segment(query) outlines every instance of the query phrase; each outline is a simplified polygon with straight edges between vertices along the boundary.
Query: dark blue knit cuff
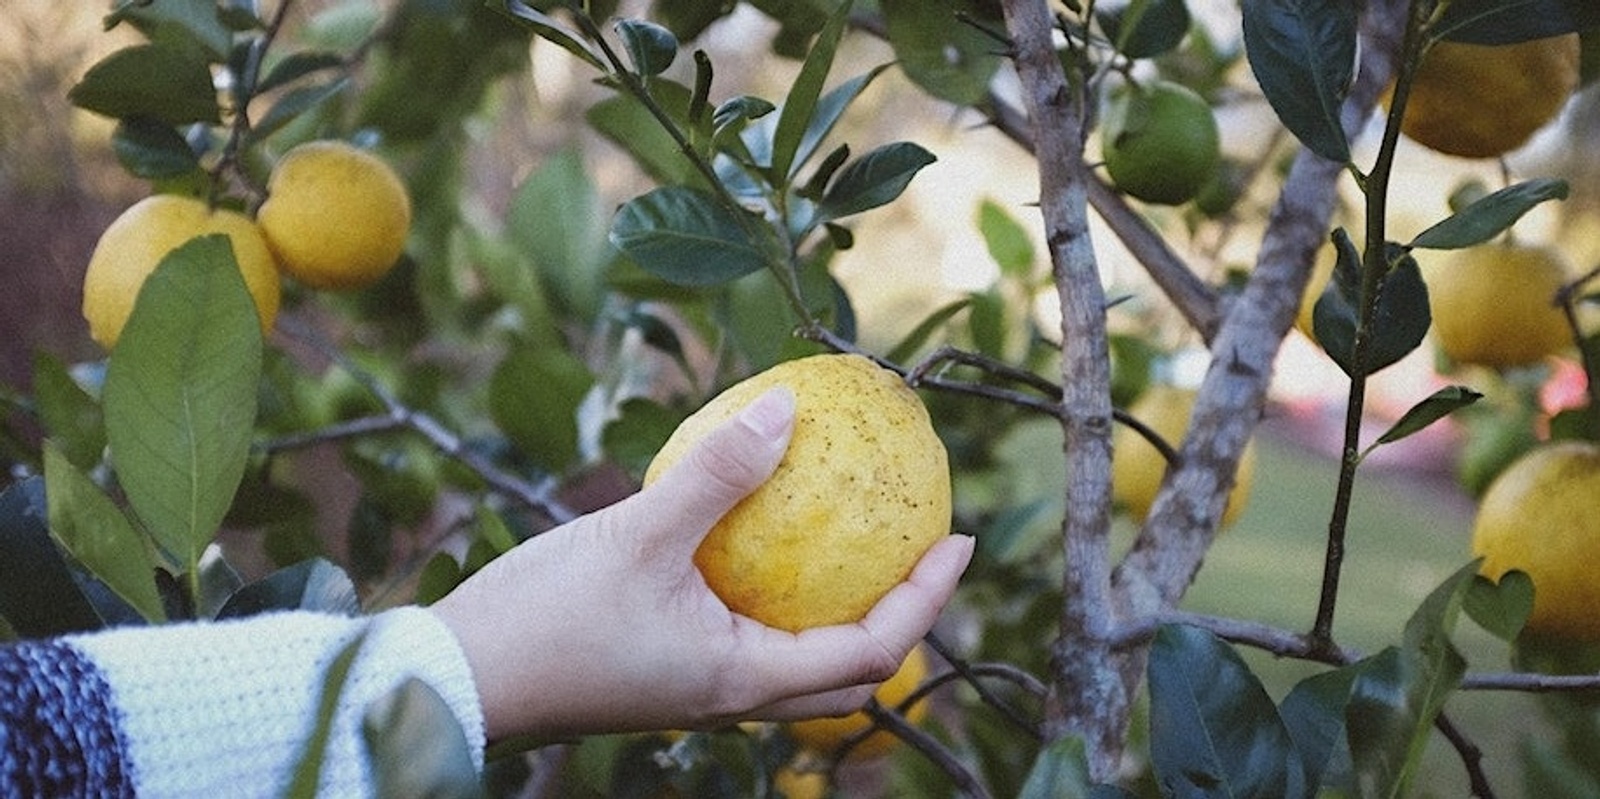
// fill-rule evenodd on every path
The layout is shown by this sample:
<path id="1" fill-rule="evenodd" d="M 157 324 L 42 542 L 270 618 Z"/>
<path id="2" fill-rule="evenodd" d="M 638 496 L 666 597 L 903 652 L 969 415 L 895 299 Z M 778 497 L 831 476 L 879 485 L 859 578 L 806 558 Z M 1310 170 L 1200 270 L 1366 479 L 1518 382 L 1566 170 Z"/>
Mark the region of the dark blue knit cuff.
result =
<path id="1" fill-rule="evenodd" d="M 25 642 L 0 648 L 0 796 L 50 797 L 61 796 L 134 797 L 133 777 L 119 732 L 109 685 L 91 661 L 70 646 L 55 642 Z"/>

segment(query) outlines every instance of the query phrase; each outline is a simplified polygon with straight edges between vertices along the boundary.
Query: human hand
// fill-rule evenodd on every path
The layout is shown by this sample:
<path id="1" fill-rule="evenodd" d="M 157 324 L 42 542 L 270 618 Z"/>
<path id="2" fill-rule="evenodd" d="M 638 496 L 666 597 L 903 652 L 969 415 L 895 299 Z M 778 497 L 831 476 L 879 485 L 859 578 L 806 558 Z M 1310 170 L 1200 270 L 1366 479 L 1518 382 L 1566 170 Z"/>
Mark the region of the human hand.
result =
<path id="1" fill-rule="evenodd" d="M 712 727 L 742 719 L 783 720 L 845 713 L 861 708 L 877 683 L 889 677 L 936 620 L 972 554 L 973 539 L 953 534 L 929 549 L 907 580 L 894 588 L 860 622 L 789 633 L 731 612 L 706 585 L 691 556 L 714 522 L 770 476 L 786 449 L 794 418 L 794 396 L 779 388 L 761 396 L 650 487 L 611 506 L 540 535 L 494 561 L 431 607 L 460 641 L 475 677 L 491 741 L 519 734 L 545 739 L 595 733 Z"/>

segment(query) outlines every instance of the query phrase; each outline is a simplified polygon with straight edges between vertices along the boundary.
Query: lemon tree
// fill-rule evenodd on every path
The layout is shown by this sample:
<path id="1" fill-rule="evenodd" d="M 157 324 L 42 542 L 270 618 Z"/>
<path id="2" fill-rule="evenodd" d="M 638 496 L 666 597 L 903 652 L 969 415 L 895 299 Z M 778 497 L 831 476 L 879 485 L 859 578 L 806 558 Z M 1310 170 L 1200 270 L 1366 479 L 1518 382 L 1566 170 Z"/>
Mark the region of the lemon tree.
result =
<path id="1" fill-rule="evenodd" d="M 113 348 L 132 310 L 142 284 L 165 256 L 192 239 L 209 233 L 227 236 L 245 284 L 254 300 L 263 332 L 271 331 L 281 303 L 279 271 L 259 229 L 250 218 L 234 210 L 210 208 L 204 200 L 186 196 L 163 194 L 150 196 L 128 208 L 101 234 L 84 275 L 83 312 L 93 338 L 107 349 Z"/>
<path id="2" fill-rule="evenodd" d="M 1454 252 L 1424 266 L 1433 323 L 1433 335 L 1440 350 L 1454 362 L 1502 368 L 1530 364 L 1571 348 L 1574 337 L 1556 297 L 1571 275 L 1560 253 L 1552 248 L 1506 244 L 1492 244 Z"/>
<path id="3" fill-rule="evenodd" d="M 684 457 L 703 436 L 767 390 L 780 385 L 795 393 L 796 421 L 789 448 L 772 477 L 716 523 L 694 557 L 708 584 L 735 611 L 788 631 L 860 620 L 888 589 L 903 580 L 927 548 L 951 531 L 951 484 L 946 452 L 920 400 L 897 376 L 858 354 L 827 354 L 787 361 L 731 386 L 683 422 L 663 446 L 644 476 L 647 485 Z"/>
<path id="4" fill-rule="evenodd" d="M 1497 157 L 1523 145 L 1534 133 L 1552 121 L 1567 102 L 1579 81 L 1580 44 L 1577 33 L 1500 45 L 1442 41 L 1431 46 L 1415 75 L 1401 130 L 1420 145 L 1451 155 L 1473 158 Z"/>
<path id="5" fill-rule="evenodd" d="M 258 211 L 259 226 L 285 274 L 315 289 L 346 290 L 364 287 L 382 278 L 397 263 L 405 247 L 413 213 L 405 184 L 391 166 L 380 157 L 345 142 L 322 140 L 292 147 L 274 167 L 266 188 L 267 198 Z"/>

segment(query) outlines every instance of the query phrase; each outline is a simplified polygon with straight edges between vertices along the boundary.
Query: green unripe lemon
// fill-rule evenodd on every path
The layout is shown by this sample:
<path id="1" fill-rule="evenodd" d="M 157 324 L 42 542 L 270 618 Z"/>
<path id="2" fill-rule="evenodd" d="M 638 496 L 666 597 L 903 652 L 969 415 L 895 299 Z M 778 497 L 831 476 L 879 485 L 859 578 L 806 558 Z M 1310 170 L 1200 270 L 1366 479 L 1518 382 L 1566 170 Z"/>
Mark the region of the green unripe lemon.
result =
<path id="1" fill-rule="evenodd" d="M 1113 95 L 1102 118 L 1100 130 L 1104 163 L 1114 185 L 1122 192 L 1149 203 L 1177 205 L 1192 199 L 1215 176 L 1221 161 L 1219 132 L 1213 113 L 1203 98 L 1183 85 L 1164 81 L 1131 85 Z"/>

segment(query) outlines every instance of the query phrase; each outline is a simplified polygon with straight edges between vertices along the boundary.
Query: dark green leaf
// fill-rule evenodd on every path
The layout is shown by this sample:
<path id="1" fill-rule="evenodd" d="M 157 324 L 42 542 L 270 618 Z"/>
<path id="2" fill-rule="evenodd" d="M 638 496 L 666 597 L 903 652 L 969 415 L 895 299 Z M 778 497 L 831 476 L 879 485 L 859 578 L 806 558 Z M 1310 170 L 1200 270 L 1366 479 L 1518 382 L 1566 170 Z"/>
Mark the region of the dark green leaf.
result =
<path id="1" fill-rule="evenodd" d="M 681 41 L 690 41 L 696 38 L 713 23 L 731 13 L 736 5 L 731 2 L 708 2 L 704 0 L 658 0 L 651 5 L 651 14 L 654 19 L 664 25 Z"/>
<path id="2" fill-rule="evenodd" d="M 1574 756 L 1552 741 L 1530 737 L 1523 740 L 1521 748 L 1522 759 L 1523 797 L 1600 797 L 1600 775 L 1590 758 Z"/>
<path id="3" fill-rule="evenodd" d="M 195 122 L 217 124 L 221 119 L 210 71 L 204 59 L 195 50 L 164 44 L 142 44 L 118 50 L 95 64 L 69 92 L 68 97 L 74 105 L 92 112 L 115 118 L 143 116 L 174 125 Z"/>
<path id="4" fill-rule="evenodd" d="M 484 795 L 470 746 L 457 718 L 443 698 L 425 682 L 416 678 L 409 678 L 373 703 L 363 715 L 362 732 L 367 745 L 377 795 L 397 797 L 429 797 L 433 799 L 473 799 Z"/>
<path id="5" fill-rule="evenodd" d="M 279 99 L 252 125 L 249 135 L 249 143 L 261 142 L 303 114 L 314 109 L 338 96 L 348 86 L 348 81 L 342 78 L 327 83 L 297 88 L 286 93 Z"/>
<path id="6" fill-rule="evenodd" d="M 1340 108 L 1354 70 L 1357 45 L 1357 9 L 1348 0 L 1260 0 L 1242 4 L 1244 37 L 1247 58 L 1260 87 L 1283 124 L 1311 151 L 1334 162 L 1345 163 L 1350 159 L 1349 143 L 1340 121 Z"/>
<path id="7" fill-rule="evenodd" d="M 181 134 L 170 125 L 148 117 L 130 117 L 121 120 L 113 134 L 111 143 L 119 163 L 132 175 L 146 180 L 166 180 L 194 173 L 200 169 L 200 159 Z"/>
<path id="8" fill-rule="evenodd" d="M 1034 760 L 1022 789 L 1018 794 L 1018 799 L 1052 799 L 1085 795 L 1093 784 L 1089 775 L 1084 741 L 1077 737 L 1065 737 L 1041 749 Z"/>
<path id="9" fill-rule="evenodd" d="M 361 610 L 353 582 L 344 571 L 327 560 L 315 558 L 280 569 L 257 581 L 243 586 L 226 601 L 216 615 L 217 619 L 236 618 L 283 610 L 304 610 L 355 617 Z"/>
<path id="10" fill-rule="evenodd" d="M 418 605 L 425 606 L 430 605 L 442 598 L 457 586 L 464 577 L 460 566 L 453 556 L 445 552 L 439 552 L 429 559 L 418 576 L 414 600 Z"/>
<path id="11" fill-rule="evenodd" d="M 671 31 L 661 25 L 638 19 L 624 19 L 617 22 L 615 28 L 622 40 L 635 72 L 643 76 L 659 75 L 671 66 L 677 55 L 678 41 Z"/>
<path id="12" fill-rule="evenodd" d="M 1395 442 L 1420 431 L 1442 418 L 1461 408 L 1471 405 L 1484 397 L 1481 393 L 1462 386 L 1448 386 L 1437 390 L 1431 395 L 1407 411 L 1386 431 L 1367 448 L 1366 453 L 1378 445 Z"/>
<path id="13" fill-rule="evenodd" d="M 903 192 L 916 173 L 936 160 L 934 155 L 918 145 L 907 142 L 898 142 L 875 148 L 844 167 L 827 190 L 818 208 L 819 217 L 830 221 L 865 211 L 891 202 Z"/>
<path id="14" fill-rule="evenodd" d="M 1507 44 L 1569 33 L 1586 31 L 1600 26 L 1600 6 L 1589 0 L 1453 0 L 1444 9 L 1444 13 L 1435 28 L 1448 39 L 1483 44 Z"/>
<path id="15" fill-rule="evenodd" d="M 1164 625 L 1158 630 L 1150 651 L 1148 670 L 1150 708 L 1151 764 L 1165 796 L 1289 797 L 1308 797 L 1299 756 L 1274 704 L 1254 674 L 1231 647 L 1205 630 L 1181 625 Z"/>
<path id="16" fill-rule="evenodd" d="M 346 59 L 338 53 L 317 51 L 293 52 L 272 65 L 255 89 L 258 94 L 265 93 L 311 74 L 325 70 L 340 69 L 346 65 Z"/>
<path id="17" fill-rule="evenodd" d="M 572 31 L 547 14 L 534 8 L 521 0 L 504 0 L 503 9 L 528 27 L 537 35 L 559 46 L 599 70 L 609 73 L 609 67 L 600 53 L 578 33 Z"/>
<path id="18" fill-rule="evenodd" d="M 765 252 L 736 214 L 745 212 L 731 210 L 707 193 L 685 187 L 665 187 L 650 192 L 623 205 L 612 223 L 610 240 L 647 272 L 675 284 L 690 286 L 712 286 L 761 270 L 767 263 Z"/>
<path id="19" fill-rule="evenodd" d="M 1511 570 L 1502 575 L 1497 583 L 1479 574 L 1474 580 L 1464 599 L 1463 608 L 1478 626 L 1504 641 L 1515 642 L 1533 609 L 1534 589 L 1531 579 L 1522 571 Z"/>
<path id="20" fill-rule="evenodd" d="M 1006 321 L 1006 310 L 1003 298 L 994 290 L 983 292 L 973 292 L 966 295 L 969 305 L 968 328 L 975 349 L 982 354 L 996 358 L 1004 359 L 1008 328 Z"/>
<path id="21" fill-rule="evenodd" d="M 775 182 L 785 183 L 804 162 L 800 155 L 802 142 L 813 125 L 813 121 L 824 82 L 831 68 L 841 36 L 846 25 L 852 3 L 848 0 L 839 5 L 815 40 L 784 102 L 775 133 L 772 151 L 771 175 Z"/>
<path id="22" fill-rule="evenodd" d="M 623 94 L 603 100 L 589 107 L 585 118 L 591 126 L 626 152 L 658 182 L 667 185 L 684 185 L 707 186 L 705 179 L 684 155 L 679 145 L 654 116 L 636 98 Z M 663 78 L 651 81 L 650 92 L 658 104 L 682 127 L 687 128 L 691 92 L 687 87 Z"/>
<path id="23" fill-rule="evenodd" d="M 1099 7 L 1095 8 L 1096 18 L 1119 52 L 1132 59 L 1151 58 L 1176 49 L 1190 28 L 1191 17 L 1183 0 L 1134 0 L 1126 5 L 1107 10 Z"/>
<path id="24" fill-rule="evenodd" d="M 889 66 L 882 65 L 846 81 L 824 94 L 816 104 L 810 123 L 803 133 L 789 175 L 795 174 L 813 157 L 850 105 L 873 80 Z"/>
<path id="25" fill-rule="evenodd" d="M 291 782 L 284 792 L 285 799 L 318 799 L 321 774 L 335 718 L 339 710 L 339 701 L 356 658 L 359 654 L 365 639 L 364 631 L 342 647 L 327 667 L 318 702 L 318 711 L 313 728 L 305 743 L 305 748 L 297 760 Z"/>
<path id="26" fill-rule="evenodd" d="M 633 473 L 641 473 L 684 417 L 682 413 L 642 398 L 625 400 L 619 407 L 617 417 L 607 424 L 602 434 L 602 444 L 608 455 Z"/>
<path id="27" fill-rule="evenodd" d="M 99 629 L 104 623 L 80 588 L 49 530 L 45 478 L 36 476 L 13 483 L 0 492 L 0 615 L 16 634 L 25 638 L 40 638 Z"/>
<path id="28" fill-rule="evenodd" d="M 1025 281 L 1031 278 L 1036 256 L 1032 239 L 1028 235 L 1027 229 L 994 200 L 986 198 L 980 204 L 978 215 L 978 227 L 990 256 L 999 267 L 1002 275 L 1017 280 Z"/>
<path id="29" fill-rule="evenodd" d="M 152 40 L 183 40 L 201 45 L 213 60 L 220 61 L 228 54 L 232 41 L 231 32 L 220 17 L 218 5 L 214 0 L 149 0 L 145 2 L 122 2 L 105 20 L 106 27 L 110 28 L 122 22 L 129 22 Z"/>
<path id="30" fill-rule="evenodd" d="M 1414 257 L 1391 244 L 1389 251 L 1391 266 L 1378 283 L 1378 298 L 1371 320 L 1364 372 L 1369 375 L 1390 366 L 1412 352 L 1421 344 L 1431 323 L 1427 291 Z M 1354 373 L 1354 348 L 1357 319 L 1359 284 L 1353 288 L 1346 282 L 1347 274 L 1360 269 L 1348 265 L 1347 258 L 1356 257 L 1354 247 L 1341 247 L 1335 275 L 1314 308 L 1313 323 L 1317 340 L 1333 360 L 1348 374 Z"/>
<path id="31" fill-rule="evenodd" d="M 1299 682 L 1284 699 L 1279 708 L 1280 715 L 1300 755 L 1305 769 L 1307 786 L 1315 793 L 1319 788 L 1340 785 L 1348 778 L 1350 754 L 1345 732 L 1345 710 L 1359 667 L 1348 667 L 1316 674 Z"/>
<path id="32" fill-rule="evenodd" d="M 953 301 L 933 311 L 884 356 L 890 361 L 898 363 L 906 361 L 919 351 L 930 337 L 954 316 L 972 303 L 972 297 L 967 297 Z"/>
<path id="33" fill-rule="evenodd" d="M 1538 205 L 1549 200 L 1567 198 L 1569 191 L 1568 182 L 1558 179 L 1536 179 L 1501 189 L 1477 200 L 1458 212 L 1423 231 L 1408 246 L 1412 248 L 1445 250 L 1465 248 L 1491 240 L 1508 229 L 1527 212 Z"/>
<path id="34" fill-rule="evenodd" d="M 720 103 L 713 112 L 712 118 L 715 131 L 719 135 L 726 129 L 737 129 L 745 122 L 763 117 L 775 110 L 776 106 L 769 101 L 752 95 L 740 95 Z"/>
<path id="35" fill-rule="evenodd" d="M 961 18 L 976 20 L 993 19 L 996 14 L 983 12 L 987 5 L 975 0 L 881 0 L 880 5 L 884 17 L 885 33 L 895 53 L 897 62 L 908 78 L 932 96 L 961 106 L 972 105 L 985 98 L 991 78 L 1001 64 L 1000 43 Z"/>
<path id="36" fill-rule="evenodd" d="M 35 355 L 33 363 L 33 393 L 38 413 L 47 433 L 61 453 L 73 464 L 85 470 L 101 461 L 106 441 L 103 416 L 100 406 L 74 379 L 59 359 L 41 350 Z"/>
<path id="37" fill-rule="evenodd" d="M 255 416 L 263 346 L 259 317 L 225 236 L 211 235 L 195 239 L 169 254 L 145 282 L 108 365 L 103 401 L 110 453 L 120 483 L 134 509 L 161 548 L 181 564 L 191 568 L 214 535 L 234 495 L 245 468 Z"/>
<path id="38" fill-rule="evenodd" d="M 490 379 L 489 411 L 496 424 L 530 461 L 549 472 L 559 472 L 574 464 L 579 454 L 578 408 L 593 383 L 593 377 L 586 365 L 567 350 L 519 345 L 508 352 Z"/>
<path id="39" fill-rule="evenodd" d="M 103 583 L 148 621 L 164 621 L 165 612 L 155 584 L 155 566 L 147 541 L 114 503 L 55 448 L 47 443 L 44 452 L 51 533 L 67 553 L 88 572 Z"/>
<path id="40" fill-rule="evenodd" d="M 551 155 L 516 190 L 507 213 L 507 236 L 532 261 L 545 293 L 563 309 L 583 319 L 591 319 L 600 307 L 603 288 L 603 269 L 611 253 L 606 241 L 606 222 L 597 192 L 577 150 L 568 148 Z M 524 311 L 538 313 L 532 299 L 524 305 Z"/>

